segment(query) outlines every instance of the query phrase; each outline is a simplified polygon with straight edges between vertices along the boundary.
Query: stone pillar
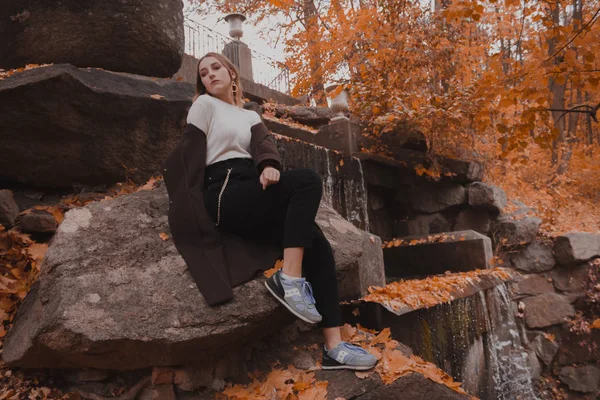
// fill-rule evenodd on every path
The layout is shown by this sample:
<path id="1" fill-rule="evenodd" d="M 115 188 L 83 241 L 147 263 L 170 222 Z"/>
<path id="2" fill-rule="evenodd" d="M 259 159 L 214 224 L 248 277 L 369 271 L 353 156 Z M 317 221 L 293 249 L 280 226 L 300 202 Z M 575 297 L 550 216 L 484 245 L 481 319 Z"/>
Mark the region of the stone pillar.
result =
<path id="1" fill-rule="evenodd" d="M 235 40 L 226 44 L 224 47 L 222 54 L 228 58 L 238 69 L 242 77 L 253 82 L 252 59 L 251 50 L 246 44 L 239 40 Z"/>
<path id="2" fill-rule="evenodd" d="M 360 127 L 346 118 L 335 120 L 333 120 L 327 125 L 320 128 L 318 133 L 315 136 L 315 144 L 331 149 L 340 151 L 348 156 L 357 151 L 358 151 L 356 138 L 360 136 Z"/>

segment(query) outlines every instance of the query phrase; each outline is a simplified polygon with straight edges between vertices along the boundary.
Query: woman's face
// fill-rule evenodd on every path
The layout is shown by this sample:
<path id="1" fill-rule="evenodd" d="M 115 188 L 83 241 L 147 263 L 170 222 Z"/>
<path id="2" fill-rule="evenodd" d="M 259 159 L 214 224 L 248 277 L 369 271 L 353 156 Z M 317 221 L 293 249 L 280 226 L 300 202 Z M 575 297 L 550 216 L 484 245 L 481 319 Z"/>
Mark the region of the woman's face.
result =
<path id="1" fill-rule="evenodd" d="M 214 57 L 209 56 L 202 60 L 199 65 L 199 73 L 203 84 L 209 93 L 215 96 L 221 97 L 231 91 L 231 83 L 232 81 L 228 70 L 219 60 Z"/>

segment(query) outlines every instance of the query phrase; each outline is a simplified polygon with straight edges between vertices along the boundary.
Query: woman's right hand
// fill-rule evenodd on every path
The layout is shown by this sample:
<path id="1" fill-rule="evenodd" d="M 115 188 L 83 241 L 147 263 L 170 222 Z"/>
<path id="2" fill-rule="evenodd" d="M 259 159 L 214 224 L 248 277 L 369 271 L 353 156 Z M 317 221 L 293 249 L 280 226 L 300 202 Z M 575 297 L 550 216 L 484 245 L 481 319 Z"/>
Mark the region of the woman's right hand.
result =
<path id="1" fill-rule="evenodd" d="M 267 186 L 274 184 L 278 182 L 280 177 L 280 172 L 276 169 L 272 167 L 265 167 L 262 172 L 259 180 L 262 186 L 263 190 L 265 190 Z"/>

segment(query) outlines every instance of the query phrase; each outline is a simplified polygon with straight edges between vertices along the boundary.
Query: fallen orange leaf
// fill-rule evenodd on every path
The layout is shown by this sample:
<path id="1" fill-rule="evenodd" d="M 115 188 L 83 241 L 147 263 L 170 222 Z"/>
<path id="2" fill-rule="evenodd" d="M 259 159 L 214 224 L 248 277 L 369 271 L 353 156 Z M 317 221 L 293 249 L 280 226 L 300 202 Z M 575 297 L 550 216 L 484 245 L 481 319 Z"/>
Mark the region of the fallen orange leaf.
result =
<path id="1" fill-rule="evenodd" d="M 263 273 L 266 278 L 270 278 L 273 274 L 283 267 L 283 260 L 277 260 L 273 268 L 267 270 Z"/>

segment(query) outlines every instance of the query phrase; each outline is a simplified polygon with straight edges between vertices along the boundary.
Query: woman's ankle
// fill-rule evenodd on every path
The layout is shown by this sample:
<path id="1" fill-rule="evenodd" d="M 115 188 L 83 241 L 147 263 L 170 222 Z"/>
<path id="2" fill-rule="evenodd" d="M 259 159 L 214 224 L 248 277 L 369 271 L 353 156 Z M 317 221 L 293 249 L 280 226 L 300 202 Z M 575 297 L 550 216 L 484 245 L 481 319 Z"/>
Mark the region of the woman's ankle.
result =
<path id="1" fill-rule="evenodd" d="M 333 327 L 331 328 L 323 328 L 324 340 L 325 347 L 327 351 L 328 351 L 334 348 L 342 342 L 341 337 L 341 332 L 340 327 Z"/>

